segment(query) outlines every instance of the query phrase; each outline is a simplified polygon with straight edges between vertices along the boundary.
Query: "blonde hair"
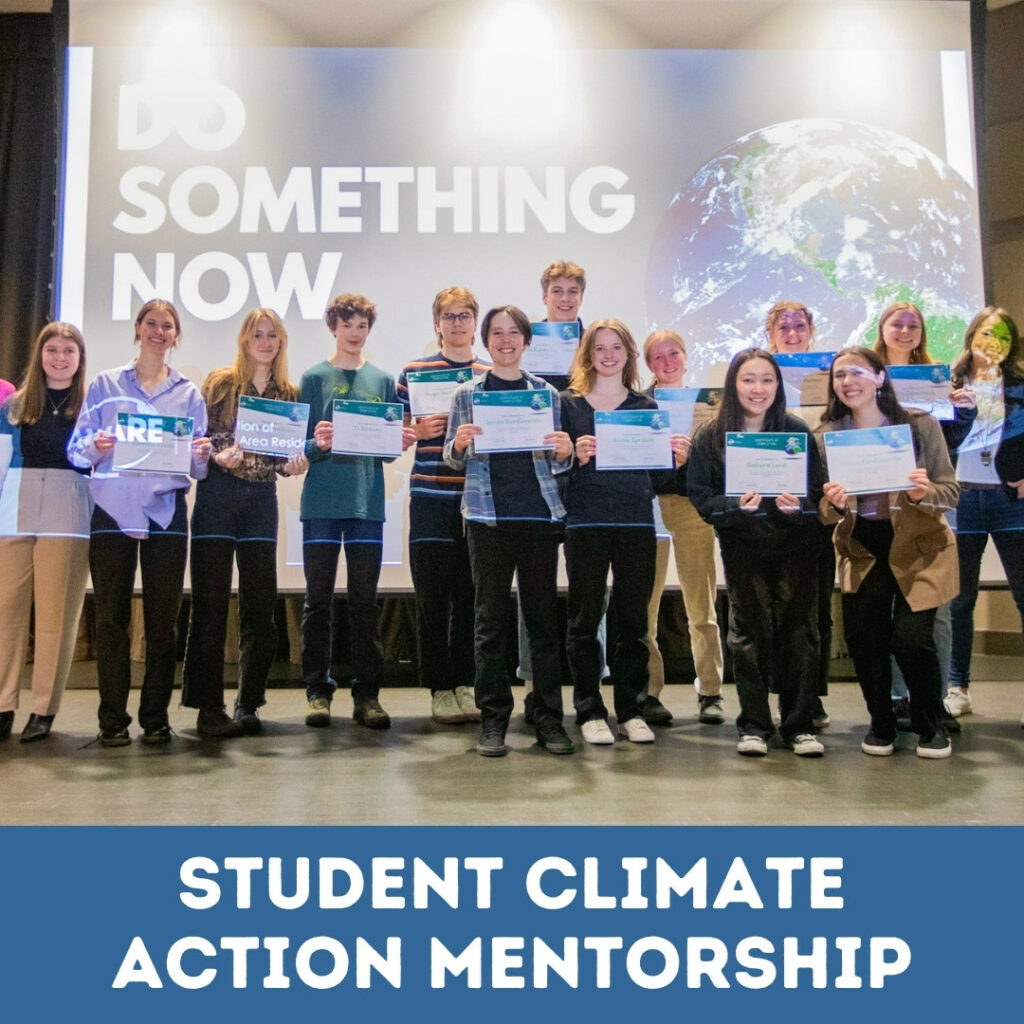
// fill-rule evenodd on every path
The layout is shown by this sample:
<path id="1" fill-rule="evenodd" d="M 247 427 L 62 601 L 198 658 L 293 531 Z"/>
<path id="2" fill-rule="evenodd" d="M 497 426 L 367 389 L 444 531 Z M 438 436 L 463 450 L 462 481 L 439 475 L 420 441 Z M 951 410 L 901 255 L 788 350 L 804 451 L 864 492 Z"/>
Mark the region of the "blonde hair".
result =
<path id="1" fill-rule="evenodd" d="M 650 354 L 655 345 L 664 341 L 673 342 L 685 356 L 688 356 L 688 351 L 684 340 L 681 335 L 670 329 L 664 328 L 653 331 L 646 339 L 643 346 L 643 359 L 650 369 Z"/>
<path id="2" fill-rule="evenodd" d="M 439 344 L 442 340 L 439 328 L 439 324 L 442 313 L 454 305 L 462 305 L 471 310 L 476 319 L 479 315 L 479 304 L 473 293 L 469 289 L 462 286 L 453 286 L 443 289 L 436 294 L 432 307 L 432 315 Z"/>
<path id="3" fill-rule="evenodd" d="M 237 397 L 244 392 L 248 384 L 253 378 L 257 364 L 250 347 L 251 340 L 261 319 L 269 320 L 280 337 L 280 346 L 271 366 L 271 374 L 283 399 L 294 402 L 298 395 L 298 388 L 288 379 L 287 356 L 287 330 L 276 312 L 267 308 L 257 308 L 248 313 L 242 323 L 237 340 L 236 358 L 233 364 L 212 371 L 204 382 L 202 393 L 208 405 L 215 405 L 229 400 L 237 403 Z"/>
<path id="4" fill-rule="evenodd" d="M 627 360 L 622 371 L 622 383 L 628 390 L 635 391 L 639 388 L 638 363 L 639 356 L 636 344 L 629 330 L 623 322 L 613 318 L 607 318 L 595 321 L 586 328 L 575 355 L 570 371 L 569 388 L 583 395 L 587 394 L 593 389 L 597 374 L 593 361 L 593 350 L 598 332 L 605 329 L 610 330 L 616 334 L 622 342 L 627 352 Z"/>
<path id="5" fill-rule="evenodd" d="M 801 313 L 806 317 L 810 333 L 809 348 L 813 343 L 815 332 L 812 313 L 804 304 L 794 301 L 779 301 L 768 312 L 765 323 L 765 332 L 768 344 L 768 352 L 774 353 L 772 334 L 782 316 L 788 312 Z"/>

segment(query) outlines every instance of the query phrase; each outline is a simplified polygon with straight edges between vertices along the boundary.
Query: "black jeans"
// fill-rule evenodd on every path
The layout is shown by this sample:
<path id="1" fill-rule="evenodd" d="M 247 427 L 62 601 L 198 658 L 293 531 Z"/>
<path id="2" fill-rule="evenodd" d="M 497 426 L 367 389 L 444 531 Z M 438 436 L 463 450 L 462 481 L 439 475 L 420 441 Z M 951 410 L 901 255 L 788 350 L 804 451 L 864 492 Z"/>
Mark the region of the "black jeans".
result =
<path id="1" fill-rule="evenodd" d="M 611 659 L 615 713 L 620 723 L 640 715 L 638 699 L 648 683 L 647 609 L 654 583 L 656 560 L 656 536 L 652 527 L 594 527 L 574 527 L 566 530 L 565 551 L 569 584 L 568 606 L 567 653 L 574 686 L 574 701 L 579 725 L 596 718 L 608 718 L 599 688 L 604 661 L 597 629 L 604 613 L 609 567 L 613 577 L 610 605 L 617 628 L 616 645 Z"/>
<path id="2" fill-rule="evenodd" d="M 934 638 L 935 608 L 913 612 L 900 591 L 888 562 L 893 533 L 891 521 L 858 519 L 853 536 L 875 556 L 875 564 L 856 591 L 842 596 L 845 636 L 871 720 L 871 730 L 880 741 L 891 742 L 896 736 L 896 722 L 891 696 L 891 654 L 903 674 L 910 697 L 912 730 L 928 740 L 938 731 L 941 715 L 941 676 Z"/>
<path id="3" fill-rule="evenodd" d="M 474 589 L 464 522 L 459 502 L 413 496 L 410 501 L 410 524 L 409 563 L 416 599 L 416 625 L 420 684 L 434 691 L 474 685 Z"/>
<path id="4" fill-rule="evenodd" d="M 818 702 L 819 652 L 817 586 L 819 547 L 814 545 L 783 551 L 772 557 L 757 558 L 747 549 L 725 545 L 721 546 L 729 606 L 728 643 L 740 707 L 737 726 L 740 735 L 757 735 L 767 740 L 775 733 L 768 697 L 770 680 L 774 680 L 779 696 L 781 719 L 779 731 L 785 743 L 797 735 L 812 732 L 811 718 Z"/>
<path id="5" fill-rule="evenodd" d="M 150 520 L 147 540 L 126 536 L 107 513 L 97 506 L 92 517 L 89 557 L 96 619 L 98 684 L 100 703 L 98 715 L 100 730 L 117 731 L 126 728 L 133 720 L 126 710 L 131 686 L 131 670 L 129 625 L 137 564 L 141 567 L 143 612 L 146 647 L 145 670 L 139 705 L 139 725 L 147 731 L 168 725 L 168 710 L 173 690 L 175 667 L 175 626 L 182 596 L 188 541 L 188 527 L 184 489 L 176 491 L 174 516 L 165 530 Z"/>
<path id="6" fill-rule="evenodd" d="M 505 731 L 512 711 L 513 700 L 506 655 L 509 639 L 516 633 L 509 629 L 509 601 L 514 573 L 518 573 L 518 594 L 529 637 L 534 673 L 534 714 L 536 724 L 548 719 L 560 722 L 563 714 L 560 671 L 560 639 L 557 626 L 557 569 L 560 529 L 510 524 L 490 525 L 471 521 L 467 523 L 469 551 L 475 589 L 475 698 L 481 712 L 482 728 L 494 727 Z"/>
<path id="7" fill-rule="evenodd" d="M 192 523 L 190 570 L 192 592 L 190 621 L 183 673 L 182 702 L 187 707 L 216 710 L 224 705 L 223 665 L 227 618 L 232 582 L 232 565 L 237 557 L 240 634 L 239 682 L 236 704 L 255 709 L 265 703 L 266 682 L 277 651 L 278 641 L 274 614 L 277 592 L 276 556 L 278 521 L 277 489 L 273 483 L 247 481 L 211 467 L 208 478 L 198 484 Z"/>
<path id="8" fill-rule="evenodd" d="M 352 695 L 355 700 L 377 698 L 383 679 L 383 653 L 376 596 L 381 564 L 383 523 L 358 519 L 313 519 L 303 521 L 303 555 L 306 589 L 302 620 L 302 671 L 308 699 L 319 697 L 331 699 L 337 684 L 329 673 L 332 657 L 332 609 L 339 556 L 344 543 L 347 580 L 346 592 L 352 666 L 355 676 L 352 682 Z"/>

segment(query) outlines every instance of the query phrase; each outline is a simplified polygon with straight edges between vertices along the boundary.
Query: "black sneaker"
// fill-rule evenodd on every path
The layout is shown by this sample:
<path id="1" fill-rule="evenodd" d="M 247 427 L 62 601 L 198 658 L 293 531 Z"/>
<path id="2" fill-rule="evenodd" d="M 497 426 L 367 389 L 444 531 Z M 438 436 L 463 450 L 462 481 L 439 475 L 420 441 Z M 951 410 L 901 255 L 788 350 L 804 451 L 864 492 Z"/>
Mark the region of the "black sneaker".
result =
<path id="1" fill-rule="evenodd" d="M 375 730 L 384 730 L 389 728 L 391 724 L 390 717 L 380 704 L 378 698 L 367 698 L 366 700 L 354 700 L 353 718 L 356 722 L 362 724 L 366 727 Z"/>
<path id="2" fill-rule="evenodd" d="M 862 751 L 866 754 L 874 756 L 888 756 L 893 754 L 894 750 L 894 744 L 893 740 L 884 740 L 869 730 L 861 745 Z"/>
<path id="3" fill-rule="evenodd" d="M 538 742 L 549 752 L 553 754 L 574 754 L 574 745 L 560 722 L 547 718 L 537 725 L 536 732 Z"/>
<path id="4" fill-rule="evenodd" d="M 241 736 L 243 731 L 241 725 L 227 714 L 223 707 L 210 709 L 202 709 L 198 710 L 196 730 L 199 736 L 206 738 L 232 738 Z"/>
<path id="5" fill-rule="evenodd" d="M 524 720 L 526 724 L 535 725 L 534 706 L 534 692 L 531 690 L 524 695 Z"/>
<path id="6" fill-rule="evenodd" d="M 261 733 L 262 729 L 262 722 L 259 717 L 257 708 L 245 705 L 237 705 L 234 711 L 234 721 L 240 725 L 243 735 L 255 735 Z"/>
<path id="7" fill-rule="evenodd" d="M 481 734 L 476 746 L 477 753 L 485 757 L 504 757 L 507 753 L 507 748 L 504 741 L 504 731 L 492 726 L 484 729 Z"/>
<path id="8" fill-rule="evenodd" d="M 164 745 L 170 743 L 172 734 L 169 724 L 151 729 L 145 729 L 142 738 L 142 743 L 146 745 Z"/>
<path id="9" fill-rule="evenodd" d="M 113 729 L 99 731 L 97 739 L 101 747 L 115 747 L 126 746 L 131 743 L 131 738 L 127 728 Z"/>
<path id="10" fill-rule="evenodd" d="M 0 712 L 0 741 L 8 739 L 11 734 L 15 715 L 15 711 L 11 710 L 10 711 Z"/>
<path id="11" fill-rule="evenodd" d="M 671 724 L 673 717 L 671 713 L 656 696 L 647 696 L 640 701 L 640 711 L 646 723 L 650 726 L 665 726 Z"/>
<path id="12" fill-rule="evenodd" d="M 916 750 L 917 757 L 929 759 L 941 759 L 949 757 L 953 751 L 950 740 L 944 729 L 940 729 L 932 736 L 927 738 L 920 736 Z"/>
<path id="13" fill-rule="evenodd" d="M 893 701 L 893 710 L 895 717 L 897 730 L 903 732 L 908 732 L 912 731 L 910 703 L 908 698 L 902 697 Z"/>

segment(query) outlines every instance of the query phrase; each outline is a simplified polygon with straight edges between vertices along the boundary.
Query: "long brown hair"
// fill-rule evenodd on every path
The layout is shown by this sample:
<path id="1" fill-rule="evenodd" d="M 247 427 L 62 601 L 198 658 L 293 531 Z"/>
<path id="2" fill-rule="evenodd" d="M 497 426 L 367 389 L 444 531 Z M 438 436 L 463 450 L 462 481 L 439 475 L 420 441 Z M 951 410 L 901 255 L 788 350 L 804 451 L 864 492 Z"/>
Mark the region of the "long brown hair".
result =
<path id="1" fill-rule="evenodd" d="M 884 324 L 897 313 L 903 311 L 909 311 L 916 314 L 921 324 L 921 338 L 920 343 L 910 354 L 909 361 L 911 365 L 931 364 L 935 361 L 927 351 L 927 331 L 924 317 L 919 307 L 909 301 L 900 301 L 892 304 L 883 311 L 879 319 L 876 338 L 871 349 L 880 357 L 884 365 L 888 365 L 888 355 L 883 335 Z"/>
<path id="2" fill-rule="evenodd" d="M 265 318 L 271 322 L 280 339 L 279 350 L 271 365 L 271 374 L 283 399 L 294 402 L 298 395 L 298 388 L 288 379 L 287 356 L 287 330 L 276 312 L 267 308 L 258 308 L 249 312 L 243 321 L 238 335 L 236 355 L 234 363 L 211 372 L 204 383 L 202 393 L 208 405 L 217 405 L 229 399 L 234 403 L 253 378 L 257 362 L 251 353 L 250 342 L 260 320 Z"/>
<path id="3" fill-rule="evenodd" d="M 965 333 L 964 349 L 956 358 L 951 368 L 952 385 L 959 388 L 973 379 L 975 371 L 972 348 L 973 337 L 980 328 L 982 323 L 991 316 L 997 316 L 1008 329 L 1010 336 L 1010 349 L 999 369 L 1008 368 L 1013 376 L 1024 377 L 1024 349 L 1021 345 L 1018 326 L 1004 307 L 986 306 L 972 320 Z"/>
<path id="4" fill-rule="evenodd" d="M 593 351 L 597 333 L 604 329 L 610 330 L 622 341 L 627 353 L 627 360 L 622 371 L 622 383 L 628 390 L 637 391 L 639 386 L 637 346 L 629 330 L 623 322 L 612 317 L 592 322 L 586 329 L 575 354 L 570 371 L 570 389 L 582 395 L 588 394 L 593 389 L 597 374 L 593 361 Z"/>
<path id="5" fill-rule="evenodd" d="M 21 388 L 10 398 L 9 417 L 11 424 L 19 426 L 29 426 L 38 422 L 46 410 L 47 402 L 46 374 L 42 367 L 42 354 L 45 344 L 55 337 L 67 338 L 75 343 L 79 351 L 79 364 L 71 384 L 70 396 L 63 410 L 65 417 L 73 421 L 77 419 L 85 394 L 86 355 L 84 339 L 78 327 L 66 322 L 52 322 L 44 327 L 36 338 Z"/>

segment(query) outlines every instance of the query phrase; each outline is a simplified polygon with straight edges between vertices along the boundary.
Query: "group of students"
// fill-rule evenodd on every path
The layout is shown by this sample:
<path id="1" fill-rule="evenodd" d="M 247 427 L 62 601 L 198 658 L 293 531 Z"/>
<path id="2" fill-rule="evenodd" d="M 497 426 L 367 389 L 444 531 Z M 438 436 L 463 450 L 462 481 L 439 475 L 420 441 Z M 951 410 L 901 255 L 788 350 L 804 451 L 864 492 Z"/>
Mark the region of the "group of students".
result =
<path id="1" fill-rule="evenodd" d="M 513 701 L 508 665 L 510 595 L 515 580 L 531 683 L 528 714 L 540 744 L 553 754 L 571 754 L 575 745 L 563 726 L 561 648 L 566 647 L 578 726 L 587 744 L 614 744 L 600 684 L 610 661 L 616 731 L 632 743 L 650 743 L 672 714 L 659 700 L 665 673 L 657 645 L 657 617 L 670 552 L 655 523 L 655 506 L 674 547 L 694 657 L 699 721 L 722 723 L 722 652 L 715 612 L 714 536 L 719 540 L 729 605 L 728 643 L 737 687 L 739 754 L 764 756 L 775 735 L 799 756 L 822 756 L 833 587 L 838 565 L 846 639 L 871 718 L 864 753 L 891 755 L 898 727 L 913 729 L 922 758 L 949 756 L 949 731 L 971 707 L 969 668 L 981 554 L 991 533 L 1024 621 L 1024 355 L 1015 323 L 1003 309 L 985 308 L 972 322 L 952 371 L 956 420 L 942 423 L 899 406 L 886 366 L 930 360 L 921 310 L 901 302 L 883 312 L 874 347 L 844 347 L 831 361 L 826 408 L 788 412 L 776 354 L 811 350 L 814 316 L 800 303 L 779 302 L 766 318 L 767 346 L 744 349 L 729 363 L 717 415 L 693 434 L 671 437 L 673 467 L 659 471 L 600 469 L 595 412 L 655 408 L 654 388 L 683 385 L 687 348 L 678 333 L 656 330 L 640 349 L 621 320 L 579 320 L 586 275 L 575 263 L 558 262 L 545 269 L 540 285 L 548 319 L 578 323 L 582 336 L 567 380 L 544 379 L 521 366 L 533 332 L 529 318 L 515 305 L 494 306 L 479 319 L 485 356 L 474 351 L 480 307 L 465 287 L 444 288 L 432 304 L 437 350 L 407 363 L 397 380 L 364 358 L 377 310 L 363 295 L 338 295 L 324 314 L 336 350 L 294 384 L 288 379 L 286 327 L 269 308 L 249 312 L 239 331 L 236 359 L 196 388 L 166 360 L 182 334 L 177 310 L 164 299 L 144 303 L 135 321 L 136 358 L 86 384 L 85 344 L 75 326 L 51 323 L 39 335 L 21 388 L 7 399 L 0 417 L 0 550 L 6 570 L 0 585 L 0 739 L 10 736 L 35 605 L 33 710 L 20 738 L 31 742 L 49 734 L 69 669 L 89 570 L 96 608 L 100 746 L 129 744 L 130 606 L 139 566 L 147 659 L 137 714 L 144 744 L 169 743 L 177 619 L 189 546 L 188 475 L 117 472 L 115 416 L 134 412 L 192 419 L 191 474 L 198 482 L 191 524 L 191 610 L 181 700 L 196 710 L 199 735 L 221 738 L 257 733 L 276 642 L 277 477 L 304 474 L 301 505 L 306 591 L 302 617 L 302 668 L 309 727 L 332 724 L 332 610 L 341 548 L 345 552 L 354 720 L 373 730 L 391 725 L 379 699 L 384 663 L 377 607 L 384 515 L 383 458 L 333 452 L 333 399 L 404 403 L 403 447 L 416 446 L 410 479 L 409 558 L 415 594 L 419 673 L 437 723 L 480 722 L 478 754 L 502 757 Z M 909 423 L 918 465 L 901 491 L 851 496 L 827 475 L 823 437 L 828 431 Z M 726 494 L 725 434 L 731 431 L 810 434 L 806 495 Z M 539 391 L 551 406 L 554 428 L 535 451 L 479 451 L 474 395 L 519 390 Z M 244 451 L 234 435 L 240 395 L 309 404 L 306 449 L 287 459 Z M 469 370 L 446 415 L 411 416 L 409 374 L 444 369 Z M 234 713 L 224 709 L 223 653 L 234 562 L 237 566 L 241 660 Z M 567 635 L 558 630 L 558 550 L 563 543 L 569 584 Z M 605 651 L 603 621 L 609 606 L 615 615 L 614 650 Z M 654 378 L 641 389 L 641 354 Z M 893 660 L 907 690 L 893 689 Z M 778 693 L 778 729 L 768 697 Z"/>

